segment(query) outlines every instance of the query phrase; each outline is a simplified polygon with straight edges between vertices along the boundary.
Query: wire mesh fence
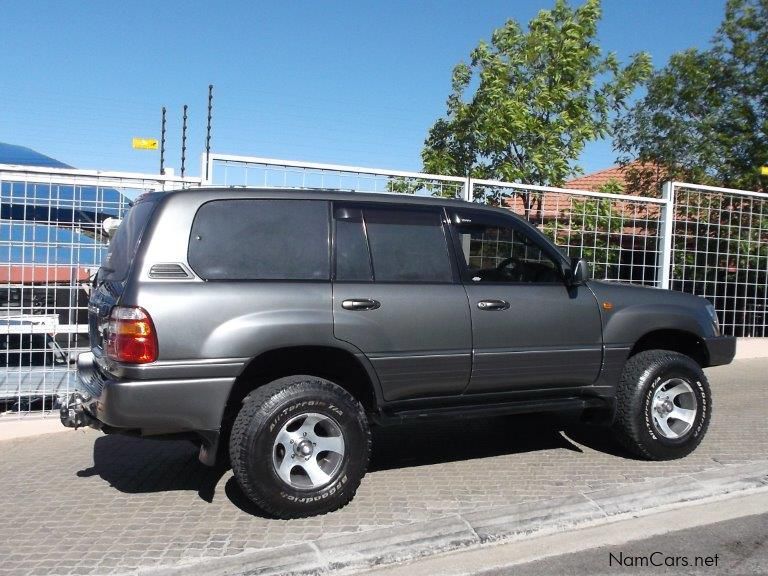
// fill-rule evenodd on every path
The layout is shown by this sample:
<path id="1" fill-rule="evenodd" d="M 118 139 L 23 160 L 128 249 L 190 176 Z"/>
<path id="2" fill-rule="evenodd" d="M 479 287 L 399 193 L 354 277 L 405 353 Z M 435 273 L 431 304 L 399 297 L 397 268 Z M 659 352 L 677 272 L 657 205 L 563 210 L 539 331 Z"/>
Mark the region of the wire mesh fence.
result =
<path id="1" fill-rule="evenodd" d="M 0 413 L 22 414 L 55 408 L 58 402 L 68 395 L 74 384 L 74 362 L 78 353 L 89 349 L 87 310 L 91 281 L 107 251 L 107 238 L 103 224 L 111 218 L 118 222 L 140 193 L 189 185 L 193 182 L 139 175 L 108 175 L 83 171 L 6 166 L 0 168 Z"/>
<path id="2" fill-rule="evenodd" d="M 450 198 L 464 198 L 466 178 L 399 171 L 344 166 L 216 154 L 211 154 L 208 171 L 215 185 L 243 187 L 325 189 L 359 192 L 380 193 L 405 193 L 424 196 L 438 196 Z"/>
<path id="3" fill-rule="evenodd" d="M 765 313 L 767 300 L 768 262 L 768 224 L 766 217 L 768 195 L 751 192 L 677 183 L 669 195 L 661 198 L 526 185 L 514 183 L 372 169 L 212 154 L 209 169 L 216 184 L 289 188 L 326 188 L 364 192 L 405 193 L 459 198 L 506 207 L 535 225 L 569 256 L 587 259 L 595 278 L 673 289 L 701 295 L 714 303 L 725 334 L 740 336 L 768 336 Z"/>
<path id="4" fill-rule="evenodd" d="M 714 304 L 724 332 L 733 336 L 767 337 L 766 315 L 768 300 L 768 195 L 741 191 L 674 182 L 674 207 L 672 253 L 671 288 L 703 296 Z"/>
<path id="5" fill-rule="evenodd" d="M 359 192 L 402 193 L 453 198 L 464 198 L 509 208 L 537 226 L 570 256 L 585 258 L 590 262 L 595 278 L 628 281 L 654 286 L 658 284 L 660 217 L 664 200 L 574 190 L 425 174 L 214 154 L 208 169 L 215 183 L 227 186 L 244 186 L 291 188 L 326 188 Z"/>
<path id="6" fill-rule="evenodd" d="M 598 279 L 630 282 L 652 286 L 659 285 L 661 217 L 665 201 L 661 199 L 497 182 L 473 180 L 473 198 L 477 201 L 506 207 L 537 227 L 570 257 L 587 259 L 594 277 Z"/>
<path id="7" fill-rule="evenodd" d="M 378 169 L 212 154 L 202 172 L 211 175 L 208 183 L 198 179 L 0 165 L 0 413 L 24 414 L 53 408 L 74 388 L 74 360 L 79 352 L 89 349 L 87 311 L 90 283 L 108 249 L 103 224 L 110 218 L 120 220 L 140 193 L 210 184 L 229 187 L 316 188 L 459 198 L 505 207 L 527 220 L 555 242 L 567 256 L 587 259 L 595 278 L 669 288 L 701 295 L 714 303 L 725 334 L 740 336 L 768 336 L 766 321 L 768 270 L 768 195 L 672 182 L 662 199 Z"/>

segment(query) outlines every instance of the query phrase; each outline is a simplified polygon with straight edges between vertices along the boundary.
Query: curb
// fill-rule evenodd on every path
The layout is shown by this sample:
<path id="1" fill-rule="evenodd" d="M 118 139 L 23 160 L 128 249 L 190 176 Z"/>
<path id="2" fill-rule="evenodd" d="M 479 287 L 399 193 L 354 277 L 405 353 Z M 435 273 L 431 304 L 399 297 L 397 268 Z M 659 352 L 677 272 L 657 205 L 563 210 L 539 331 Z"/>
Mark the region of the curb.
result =
<path id="1" fill-rule="evenodd" d="M 768 488 L 768 460 L 748 464 L 732 465 L 702 472 L 643 482 L 542 501 L 524 503 L 460 515 L 453 515 L 433 520 L 318 539 L 314 541 L 178 565 L 174 567 L 139 571 L 154 576 L 179 576 L 193 572 L 200 576 L 245 575 L 281 575 L 290 576 L 328 574 L 340 572 L 350 573 L 379 566 L 413 560 L 459 549 L 477 548 L 485 544 L 562 531 L 612 521 L 627 513 L 648 513 L 684 503 L 750 490 Z"/>
<path id="2" fill-rule="evenodd" d="M 737 339 L 736 352 L 734 360 L 738 360 L 764 358 L 768 357 L 768 338 L 756 337 L 741 337 Z"/>
<path id="3" fill-rule="evenodd" d="M 64 427 L 61 422 L 57 413 L 55 414 L 51 413 L 48 415 L 32 414 L 21 417 L 9 416 L 0 417 L 0 441 L 4 441 L 22 438 L 34 437 L 61 432 L 71 431 L 74 429 Z"/>

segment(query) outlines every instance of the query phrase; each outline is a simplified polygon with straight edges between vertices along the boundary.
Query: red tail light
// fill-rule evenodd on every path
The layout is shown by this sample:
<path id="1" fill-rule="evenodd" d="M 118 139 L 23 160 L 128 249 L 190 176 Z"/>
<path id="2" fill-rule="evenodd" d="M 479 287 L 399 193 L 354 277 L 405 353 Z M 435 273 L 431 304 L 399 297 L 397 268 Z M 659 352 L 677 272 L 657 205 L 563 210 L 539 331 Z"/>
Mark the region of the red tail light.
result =
<path id="1" fill-rule="evenodd" d="M 145 310 L 139 307 L 127 307 L 117 306 L 112 309 L 108 326 L 108 336 L 106 350 L 109 358 L 119 362 L 140 364 L 153 362 L 157 360 L 158 354 L 158 347 L 156 333 L 150 316 Z"/>

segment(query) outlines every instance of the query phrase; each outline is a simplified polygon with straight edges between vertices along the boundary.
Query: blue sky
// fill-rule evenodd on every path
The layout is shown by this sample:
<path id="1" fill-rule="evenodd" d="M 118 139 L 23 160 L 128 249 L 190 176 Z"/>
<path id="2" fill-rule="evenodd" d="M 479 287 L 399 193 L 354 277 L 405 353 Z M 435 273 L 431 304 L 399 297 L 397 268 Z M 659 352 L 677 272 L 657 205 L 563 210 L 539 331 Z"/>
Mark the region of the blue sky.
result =
<path id="1" fill-rule="evenodd" d="M 188 173 L 199 174 L 199 154 L 203 151 L 207 84 L 215 84 L 213 150 L 218 152 L 409 170 L 420 169 L 420 151 L 429 126 L 444 113 L 452 67 L 509 17 L 526 23 L 542 8 L 550 8 L 554 0 L 481 0 L 276 2 L 238 1 L 226 2 L 133 0 L 129 2 L 3 0 L 0 22 L 0 141 L 28 146 L 79 168 L 157 172 L 159 152 L 131 150 L 131 137 L 159 137 L 160 107 L 168 107 L 167 165 L 180 167 L 181 106 L 189 104 Z M 648 51 L 658 67 L 674 52 L 690 47 L 706 47 L 722 18 L 725 0 L 603 0 L 603 19 L 598 32 L 603 49 L 616 52 L 624 62 L 632 52 Z M 588 146 L 581 163 L 587 172 L 612 165 L 615 156 L 608 141 Z"/>

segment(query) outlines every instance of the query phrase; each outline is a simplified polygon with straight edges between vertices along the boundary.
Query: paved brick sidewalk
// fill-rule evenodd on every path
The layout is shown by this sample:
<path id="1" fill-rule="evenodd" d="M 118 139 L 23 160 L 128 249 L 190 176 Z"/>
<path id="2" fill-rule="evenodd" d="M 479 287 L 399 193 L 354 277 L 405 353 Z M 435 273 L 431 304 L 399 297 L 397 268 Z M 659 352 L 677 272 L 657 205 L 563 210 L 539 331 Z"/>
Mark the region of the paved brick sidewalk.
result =
<path id="1" fill-rule="evenodd" d="M 328 536 L 439 518 L 452 513 L 468 513 L 504 505 L 568 495 L 768 458 L 768 430 L 764 424 L 768 409 L 768 360 L 745 360 L 708 371 L 714 390 L 713 423 L 706 440 L 694 454 L 678 462 L 652 463 L 628 459 L 597 429 L 570 428 L 561 433 L 562 423 L 545 417 L 519 417 L 384 429 L 375 432 L 373 464 L 354 501 L 343 510 L 318 518 L 288 521 L 270 520 L 256 516 L 230 474 L 210 470 L 197 463 L 196 450 L 187 443 L 143 440 L 84 431 L 0 442 L 0 501 L 4 520 L 0 527 L 0 574 L 108 574 L 163 567 L 207 557 L 217 557 L 315 539 Z"/>

